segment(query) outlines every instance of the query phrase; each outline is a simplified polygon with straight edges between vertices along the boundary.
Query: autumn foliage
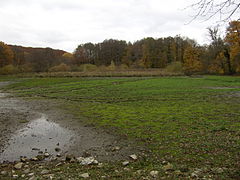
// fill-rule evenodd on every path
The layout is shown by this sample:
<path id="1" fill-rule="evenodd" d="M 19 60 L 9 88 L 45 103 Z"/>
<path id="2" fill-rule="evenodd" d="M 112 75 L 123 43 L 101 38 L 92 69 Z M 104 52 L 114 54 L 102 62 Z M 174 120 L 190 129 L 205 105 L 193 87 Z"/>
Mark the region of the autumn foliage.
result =
<path id="1" fill-rule="evenodd" d="M 90 43 L 80 44 L 73 53 L 47 48 L 31 48 L 10 45 L 0 42 L 0 74 L 28 73 L 29 72 L 57 72 L 76 71 L 85 72 L 129 70 L 139 69 L 144 70 L 156 68 L 171 72 L 182 72 L 187 75 L 196 74 L 233 74 L 240 73 L 240 21 L 232 21 L 227 28 L 224 39 L 220 36 L 217 28 L 208 28 L 212 42 L 208 45 L 201 46 L 195 41 L 186 37 L 179 36 L 162 38 L 155 39 L 150 37 L 139 40 L 132 43 L 121 40 L 116 40 L 112 39 L 106 40 L 100 43 Z"/>

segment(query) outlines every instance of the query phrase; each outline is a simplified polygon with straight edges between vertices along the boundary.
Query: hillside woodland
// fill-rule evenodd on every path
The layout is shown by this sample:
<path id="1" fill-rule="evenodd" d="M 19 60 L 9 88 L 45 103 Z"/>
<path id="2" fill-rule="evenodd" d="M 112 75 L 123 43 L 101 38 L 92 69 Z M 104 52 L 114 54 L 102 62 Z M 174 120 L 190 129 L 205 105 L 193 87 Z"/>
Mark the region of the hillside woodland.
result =
<path id="1" fill-rule="evenodd" d="M 199 45 L 195 40 L 180 36 L 160 38 L 156 39 L 150 37 L 142 39 L 132 43 L 121 40 L 109 39 L 99 43 L 90 43 L 80 44 L 73 53 L 66 52 L 61 50 L 57 50 L 50 48 L 37 48 L 8 45 L 0 41 L 0 74 L 7 74 L 41 72 L 92 71 L 106 70 L 107 71 L 134 69 L 141 69 L 156 68 L 165 69 L 169 71 L 176 71 L 183 72 L 187 75 L 196 74 L 223 74 L 230 75 L 240 73 L 240 21 L 231 21 L 228 26 L 224 35 L 219 34 L 218 28 L 208 28 L 208 34 L 211 40 L 210 44 L 206 45 Z"/>

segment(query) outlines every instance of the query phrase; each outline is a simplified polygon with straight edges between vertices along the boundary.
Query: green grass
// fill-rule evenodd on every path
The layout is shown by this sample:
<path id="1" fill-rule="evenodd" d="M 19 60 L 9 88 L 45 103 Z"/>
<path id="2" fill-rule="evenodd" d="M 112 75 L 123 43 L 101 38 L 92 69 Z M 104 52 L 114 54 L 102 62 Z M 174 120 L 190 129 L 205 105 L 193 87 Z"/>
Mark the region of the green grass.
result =
<path id="1" fill-rule="evenodd" d="M 7 91 L 14 93 L 20 97 L 53 99 L 61 101 L 65 105 L 64 107 L 81 119 L 85 118 L 84 124 L 86 123 L 111 130 L 118 134 L 123 135 L 135 140 L 140 144 L 144 144 L 150 150 L 149 159 L 139 163 L 139 168 L 141 163 L 144 164 L 141 168 L 159 168 L 161 160 L 166 160 L 172 163 L 177 169 L 182 167 L 195 168 L 210 167 L 225 167 L 230 170 L 221 176 L 226 177 L 239 177 L 240 141 L 240 77 L 206 76 L 201 78 L 177 77 L 147 78 L 56 78 L 45 78 L 23 79 L 19 82 L 11 85 L 6 88 Z M 227 88 L 217 88 L 219 87 L 229 87 Z"/>

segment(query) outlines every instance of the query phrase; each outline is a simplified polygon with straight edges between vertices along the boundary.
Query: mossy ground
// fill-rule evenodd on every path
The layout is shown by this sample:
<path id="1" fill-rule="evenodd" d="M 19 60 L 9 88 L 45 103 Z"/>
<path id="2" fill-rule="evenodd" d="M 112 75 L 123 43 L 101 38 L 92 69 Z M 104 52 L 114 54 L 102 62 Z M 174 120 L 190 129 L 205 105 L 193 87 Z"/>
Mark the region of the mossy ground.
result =
<path id="1" fill-rule="evenodd" d="M 214 76 L 204 76 L 199 78 L 185 77 L 138 78 L 39 78 L 17 79 L 18 82 L 8 86 L 5 90 L 21 97 L 32 98 L 42 98 L 59 100 L 64 105 L 62 108 L 66 109 L 80 119 L 85 119 L 84 123 L 96 126 L 133 140 L 147 147 L 149 154 L 145 157 L 130 165 L 134 169 L 123 173 L 125 177 L 118 177 L 125 179 L 138 178 L 134 172 L 141 170 L 146 173 L 152 170 L 160 170 L 160 176 L 166 176 L 165 172 L 161 170 L 162 165 L 161 161 L 167 161 L 173 164 L 175 169 L 194 168 L 208 168 L 209 170 L 215 168 L 225 168 L 224 172 L 220 174 L 216 174 L 212 173 L 212 177 L 221 179 L 230 178 L 240 178 L 239 162 L 240 154 L 240 77 Z M 92 177 L 100 177 L 99 173 L 103 176 L 113 175 L 112 178 L 116 178 L 114 174 L 118 168 L 121 168 L 121 164 L 115 163 L 109 164 L 103 169 L 96 168 L 90 169 Z M 74 174 L 75 165 L 73 164 L 68 167 L 74 171 L 66 174 Z M 174 173 L 168 177 L 175 178 Z"/>

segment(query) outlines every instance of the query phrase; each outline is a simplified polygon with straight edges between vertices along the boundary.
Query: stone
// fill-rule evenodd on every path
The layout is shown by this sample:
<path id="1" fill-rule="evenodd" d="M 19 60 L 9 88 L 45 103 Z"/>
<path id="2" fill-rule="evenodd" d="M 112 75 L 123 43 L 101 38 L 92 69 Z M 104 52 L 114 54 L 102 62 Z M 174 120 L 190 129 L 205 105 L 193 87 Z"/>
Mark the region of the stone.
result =
<path id="1" fill-rule="evenodd" d="M 32 176 L 32 177 L 27 180 L 35 180 L 35 176 Z"/>
<path id="2" fill-rule="evenodd" d="M 53 180 L 54 174 L 47 174 L 42 176 L 44 177 L 51 180 L 52 178 Z"/>
<path id="3" fill-rule="evenodd" d="M 14 174 L 12 175 L 13 179 L 17 179 L 19 176 L 16 174 Z"/>
<path id="4" fill-rule="evenodd" d="M 30 177 L 34 176 L 34 173 L 29 173 L 28 176 Z"/>
<path id="5" fill-rule="evenodd" d="M 87 173 L 84 173 L 79 176 L 82 178 L 89 178 L 91 176 Z"/>
<path id="6" fill-rule="evenodd" d="M 122 162 L 122 165 L 125 166 L 129 165 L 129 161 L 126 161 Z"/>
<path id="7" fill-rule="evenodd" d="M 75 156 L 69 154 L 65 156 L 67 157 L 65 159 L 66 161 L 70 161 L 76 158 L 75 157 Z"/>
<path id="8" fill-rule="evenodd" d="M 20 162 L 16 164 L 15 163 L 14 168 L 18 170 L 22 168 L 23 167 L 23 163 L 21 162 Z"/>
<path id="9" fill-rule="evenodd" d="M 33 161 L 38 161 L 40 160 L 36 157 L 34 157 L 30 159 Z"/>
<path id="10" fill-rule="evenodd" d="M 27 160 L 27 158 L 21 158 L 20 161 L 22 162 L 26 162 Z"/>
<path id="11" fill-rule="evenodd" d="M 23 171 L 23 173 L 28 174 L 30 171 L 30 169 L 27 169 Z"/>
<path id="12" fill-rule="evenodd" d="M 166 161 L 162 161 L 162 165 L 167 165 L 169 163 Z"/>
<path id="13" fill-rule="evenodd" d="M 150 172 L 151 177 L 155 177 L 154 178 L 158 177 L 159 171 L 154 170 Z"/>
<path id="14" fill-rule="evenodd" d="M 104 167 L 103 166 L 103 163 L 98 163 L 97 167 L 100 168 Z"/>
<path id="15" fill-rule="evenodd" d="M 80 164 L 83 165 L 89 165 L 94 164 L 95 159 L 92 157 L 86 157 L 88 158 L 84 158 L 81 162 Z"/>
<path id="16" fill-rule="evenodd" d="M 112 151 L 119 151 L 120 149 L 120 147 L 118 146 L 114 147 L 113 146 Z"/>
<path id="17" fill-rule="evenodd" d="M 49 174 L 50 171 L 45 169 L 41 171 L 40 174 L 42 175 Z"/>
<path id="18" fill-rule="evenodd" d="M 1 171 L 1 175 L 6 176 L 8 174 L 7 171 Z"/>
<path id="19" fill-rule="evenodd" d="M 100 163 L 96 160 L 94 160 L 93 163 L 94 165 L 98 165 Z"/>
<path id="20" fill-rule="evenodd" d="M 57 167 L 62 165 L 61 161 L 60 163 L 56 164 L 56 168 Z"/>
<path id="21" fill-rule="evenodd" d="M 76 158 L 77 162 L 81 163 L 85 158 L 83 157 L 80 157 Z"/>
<path id="22" fill-rule="evenodd" d="M 55 156 L 60 157 L 61 157 L 61 154 L 59 153 Z"/>
<path id="23" fill-rule="evenodd" d="M 132 160 L 137 160 L 138 159 L 137 155 L 133 154 L 129 156 Z"/>
<path id="24" fill-rule="evenodd" d="M 45 157 L 49 157 L 51 155 L 49 153 L 45 152 L 44 155 Z"/>
<path id="25" fill-rule="evenodd" d="M 162 169 L 165 171 L 170 171 L 174 170 L 174 168 L 172 164 L 168 163 L 168 164 L 163 166 Z"/>

